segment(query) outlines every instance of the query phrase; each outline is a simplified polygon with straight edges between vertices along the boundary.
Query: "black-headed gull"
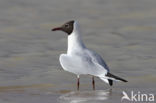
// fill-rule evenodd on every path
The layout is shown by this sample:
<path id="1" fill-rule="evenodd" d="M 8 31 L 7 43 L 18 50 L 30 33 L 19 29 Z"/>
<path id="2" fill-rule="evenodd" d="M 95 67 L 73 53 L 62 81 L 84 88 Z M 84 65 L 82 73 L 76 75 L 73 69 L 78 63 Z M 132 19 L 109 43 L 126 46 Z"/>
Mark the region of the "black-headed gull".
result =
<path id="1" fill-rule="evenodd" d="M 52 31 L 56 31 L 59 30 L 64 32 L 68 34 L 68 45 L 67 54 L 61 54 L 59 59 L 60 61 L 60 63 L 64 70 L 72 73 L 76 74 L 78 79 L 77 80 L 77 90 L 79 90 L 79 77 L 81 74 L 86 75 L 88 74 L 93 76 L 92 79 L 93 90 L 95 90 L 95 87 L 94 76 L 98 77 L 105 82 L 111 86 L 113 85 L 113 81 L 120 81 L 127 82 L 127 80 L 121 78 L 110 73 L 109 70 L 109 69 L 105 62 L 100 55 L 93 51 L 92 51 L 85 46 L 81 38 L 81 35 L 77 21 L 76 21 L 73 20 L 66 23 L 59 27 L 52 29 Z"/>

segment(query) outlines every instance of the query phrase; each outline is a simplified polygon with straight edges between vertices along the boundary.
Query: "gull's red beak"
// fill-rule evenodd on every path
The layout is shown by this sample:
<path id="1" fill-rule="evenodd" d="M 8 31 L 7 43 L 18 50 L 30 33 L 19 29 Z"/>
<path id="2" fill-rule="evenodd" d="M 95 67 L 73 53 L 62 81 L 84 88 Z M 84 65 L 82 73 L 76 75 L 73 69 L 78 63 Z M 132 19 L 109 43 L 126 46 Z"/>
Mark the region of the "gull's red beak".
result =
<path id="1" fill-rule="evenodd" d="M 62 30 L 62 27 L 59 27 L 51 29 L 51 31 L 55 31 Z"/>

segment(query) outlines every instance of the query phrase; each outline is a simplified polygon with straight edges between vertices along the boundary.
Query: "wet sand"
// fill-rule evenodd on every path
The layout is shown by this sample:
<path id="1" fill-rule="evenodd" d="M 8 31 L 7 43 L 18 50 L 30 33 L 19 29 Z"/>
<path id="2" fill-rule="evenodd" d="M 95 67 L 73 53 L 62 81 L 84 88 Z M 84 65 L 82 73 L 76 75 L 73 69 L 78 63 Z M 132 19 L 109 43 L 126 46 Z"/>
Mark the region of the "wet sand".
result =
<path id="1" fill-rule="evenodd" d="M 129 93 L 133 90 L 136 91 L 141 91 L 141 93 L 151 93 L 156 94 L 156 39 L 156 1 L 154 0 L 78 0 L 37 0 L 1 0 L 0 3 L 0 103 L 75 103 L 101 103 L 105 102 L 110 103 L 121 103 L 122 91 Z M 110 68 L 111 72 L 128 80 L 130 82 L 126 83 L 118 82 L 111 88 L 106 84 L 97 78 L 96 79 L 96 91 L 92 91 L 91 82 L 91 76 L 80 76 L 80 92 L 76 91 L 76 76 L 70 73 L 63 71 L 59 63 L 59 55 L 66 52 L 67 46 L 67 35 L 61 32 L 51 32 L 51 28 L 60 25 L 65 22 L 72 19 L 79 20 L 83 34 L 83 39 L 87 47 L 98 52 L 105 60 Z"/>

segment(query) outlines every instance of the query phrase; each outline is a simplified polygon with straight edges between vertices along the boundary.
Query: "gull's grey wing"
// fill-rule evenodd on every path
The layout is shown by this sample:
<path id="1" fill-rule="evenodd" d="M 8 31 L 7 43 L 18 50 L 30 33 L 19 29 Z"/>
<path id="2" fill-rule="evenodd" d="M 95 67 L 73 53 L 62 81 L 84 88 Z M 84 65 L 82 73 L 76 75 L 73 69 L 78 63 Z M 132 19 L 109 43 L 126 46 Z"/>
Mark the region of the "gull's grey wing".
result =
<path id="1" fill-rule="evenodd" d="M 108 70 L 109 73 L 109 68 L 103 59 L 100 55 L 93 51 L 92 50 L 86 49 L 87 54 L 91 57 L 94 62 L 97 63 L 107 70 Z"/>
<path id="2" fill-rule="evenodd" d="M 89 53 L 80 53 L 78 52 L 72 56 L 67 55 L 65 54 L 61 54 L 59 59 L 60 61 L 60 63 L 64 70 L 80 75 L 81 74 L 88 74 L 96 76 L 102 76 L 100 75 L 104 76 L 107 72 L 107 70 L 102 68 L 104 68 L 104 67 L 100 65 L 92 59 L 90 55 L 87 54 Z"/>

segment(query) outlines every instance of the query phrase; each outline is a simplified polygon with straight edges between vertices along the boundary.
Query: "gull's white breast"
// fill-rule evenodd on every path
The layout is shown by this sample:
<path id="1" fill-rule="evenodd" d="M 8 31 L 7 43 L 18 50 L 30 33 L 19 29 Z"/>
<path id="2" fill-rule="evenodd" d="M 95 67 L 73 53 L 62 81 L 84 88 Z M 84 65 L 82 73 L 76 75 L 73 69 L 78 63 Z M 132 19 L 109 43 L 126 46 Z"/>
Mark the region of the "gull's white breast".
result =
<path id="1" fill-rule="evenodd" d="M 90 57 L 86 51 L 86 50 L 80 52 L 74 53 L 71 55 L 65 54 L 61 54 L 60 57 L 60 63 L 64 70 L 78 75 L 83 74 L 88 74 L 96 76 L 105 75 L 107 72 L 107 70 L 102 66 L 97 63 Z"/>

